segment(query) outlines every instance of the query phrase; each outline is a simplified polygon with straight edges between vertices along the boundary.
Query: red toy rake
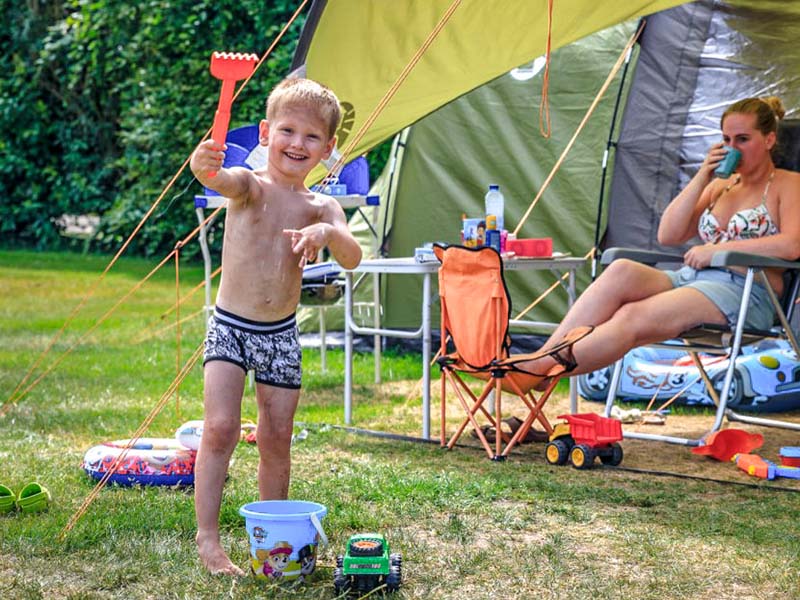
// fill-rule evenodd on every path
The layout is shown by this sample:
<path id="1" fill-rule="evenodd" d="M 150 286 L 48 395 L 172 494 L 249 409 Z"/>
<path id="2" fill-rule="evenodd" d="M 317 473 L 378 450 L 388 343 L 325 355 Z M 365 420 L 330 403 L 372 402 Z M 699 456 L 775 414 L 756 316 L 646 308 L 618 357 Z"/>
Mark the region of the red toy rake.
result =
<path id="1" fill-rule="evenodd" d="M 215 52 L 211 56 L 210 71 L 213 77 L 222 80 L 222 85 L 217 109 L 215 115 L 212 132 L 212 139 L 221 147 L 225 144 L 230 118 L 230 113 L 236 81 L 245 79 L 253 73 L 259 57 L 255 54 Z M 211 177 L 217 173 L 211 173 Z"/>

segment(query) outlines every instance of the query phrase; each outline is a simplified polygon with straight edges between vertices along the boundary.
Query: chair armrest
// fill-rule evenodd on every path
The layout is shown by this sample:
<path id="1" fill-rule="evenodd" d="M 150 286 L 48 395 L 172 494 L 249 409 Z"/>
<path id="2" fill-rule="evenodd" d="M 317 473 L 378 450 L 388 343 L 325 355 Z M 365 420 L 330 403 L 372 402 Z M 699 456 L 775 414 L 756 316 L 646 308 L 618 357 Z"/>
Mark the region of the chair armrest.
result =
<path id="1" fill-rule="evenodd" d="M 732 266 L 751 267 L 759 267 L 768 268 L 772 267 L 786 269 L 800 269 L 800 262 L 790 261 L 766 256 L 734 251 L 719 251 L 713 254 L 710 265 L 712 267 L 728 267 Z"/>
<path id="2" fill-rule="evenodd" d="M 683 263 L 683 256 L 679 254 L 668 253 L 627 248 L 620 248 L 616 247 L 607 249 L 602 252 L 601 261 L 601 265 L 607 265 L 615 260 L 623 258 L 650 265 L 662 262 L 679 263 Z"/>
<path id="3" fill-rule="evenodd" d="M 732 267 L 730 266 L 794 269 L 800 269 L 800 261 L 788 261 L 772 257 L 735 251 L 722 250 L 713 254 L 709 267 Z M 623 258 L 650 265 L 663 262 L 683 263 L 683 256 L 679 254 L 616 247 L 607 249 L 602 253 L 601 264 L 607 265 L 615 260 Z"/>

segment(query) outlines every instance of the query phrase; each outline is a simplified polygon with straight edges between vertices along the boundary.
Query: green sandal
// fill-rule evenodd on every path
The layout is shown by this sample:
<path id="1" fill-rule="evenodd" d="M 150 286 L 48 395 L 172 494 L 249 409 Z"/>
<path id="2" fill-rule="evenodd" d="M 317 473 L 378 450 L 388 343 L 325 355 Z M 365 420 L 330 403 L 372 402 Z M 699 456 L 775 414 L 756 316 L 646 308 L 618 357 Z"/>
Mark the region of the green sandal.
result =
<path id="1" fill-rule="evenodd" d="M 29 513 L 42 511 L 48 508 L 51 498 L 50 492 L 47 489 L 35 481 L 24 486 L 19 493 L 16 503 L 18 508 L 24 513 Z"/>
<path id="2" fill-rule="evenodd" d="M 0 485 L 0 514 L 4 514 L 12 511 L 15 507 L 16 497 L 13 491 L 5 485 Z"/>

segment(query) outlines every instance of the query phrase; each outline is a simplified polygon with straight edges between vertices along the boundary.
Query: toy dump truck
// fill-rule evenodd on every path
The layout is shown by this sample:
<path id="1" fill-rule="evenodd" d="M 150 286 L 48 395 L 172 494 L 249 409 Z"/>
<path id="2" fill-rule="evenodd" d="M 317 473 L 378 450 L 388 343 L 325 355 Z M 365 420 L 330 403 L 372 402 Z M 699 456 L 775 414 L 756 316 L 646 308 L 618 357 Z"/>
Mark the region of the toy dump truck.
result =
<path id="1" fill-rule="evenodd" d="M 562 465 L 569 461 L 576 469 L 586 469 L 592 466 L 597 456 L 603 464 L 615 466 L 621 463 L 623 456 L 622 448 L 618 442 L 622 439 L 621 421 L 592 413 L 560 415 L 559 419 L 566 419 L 566 422 L 557 424 L 545 449 L 546 462 L 555 465 Z"/>
<path id="2" fill-rule="evenodd" d="M 337 595 L 353 592 L 362 595 L 367 594 L 378 587 L 385 586 L 385 591 L 394 592 L 400 588 L 402 577 L 402 556 L 398 553 L 390 553 L 388 543 L 383 535 L 376 533 L 365 533 L 352 535 L 348 542 L 346 555 L 337 557 L 334 573 L 334 587 Z"/>

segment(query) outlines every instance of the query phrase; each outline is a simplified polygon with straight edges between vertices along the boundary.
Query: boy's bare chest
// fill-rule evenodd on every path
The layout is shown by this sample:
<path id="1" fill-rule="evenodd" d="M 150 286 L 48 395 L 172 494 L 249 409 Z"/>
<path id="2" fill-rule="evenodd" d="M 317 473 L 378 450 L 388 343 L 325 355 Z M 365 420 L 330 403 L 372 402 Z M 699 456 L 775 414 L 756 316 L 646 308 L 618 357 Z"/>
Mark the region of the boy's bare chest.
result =
<path id="1" fill-rule="evenodd" d="M 299 298 L 299 289 L 302 270 L 298 267 L 300 259 L 292 252 L 291 237 L 282 232 L 286 229 L 300 229 L 318 221 L 318 212 L 305 207 L 289 206 L 259 206 L 235 207 L 226 213 L 222 262 L 223 266 L 223 278 L 217 302 L 242 316 L 259 320 L 269 320 L 282 317 L 293 312 Z"/>
<path id="2" fill-rule="evenodd" d="M 248 238 L 251 243 L 260 244 L 265 243 L 264 237 L 283 237 L 283 229 L 299 229 L 320 221 L 320 210 L 318 206 L 309 202 L 264 201 L 250 203 L 246 206 L 237 207 L 229 210 L 226 216 L 225 233 L 226 237 L 232 236 Z"/>
<path id="3" fill-rule="evenodd" d="M 307 202 L 274 202 L 254 202 L 230 208 L 226 215 L 223 250 L 223 270 L 227 271 L 229 280 L 233 277 L 240 278 L 243 273 L 248 273 L 248 286 L 271 287 L 277 277 L 287 284 L 286 278 L 297 279 L 299 284 L 300 271 L 297 267 L 299 259 L 292 251 L 291 237 L 283 231 L 301 229 L 320 220 L 319 208 Z M 239 280 L 238 285 L 245 283 Z"/>

